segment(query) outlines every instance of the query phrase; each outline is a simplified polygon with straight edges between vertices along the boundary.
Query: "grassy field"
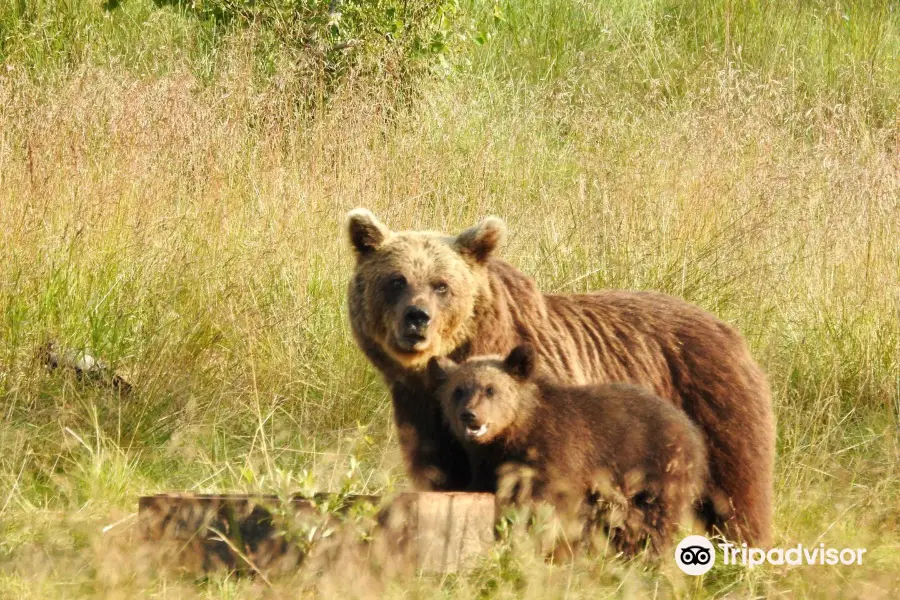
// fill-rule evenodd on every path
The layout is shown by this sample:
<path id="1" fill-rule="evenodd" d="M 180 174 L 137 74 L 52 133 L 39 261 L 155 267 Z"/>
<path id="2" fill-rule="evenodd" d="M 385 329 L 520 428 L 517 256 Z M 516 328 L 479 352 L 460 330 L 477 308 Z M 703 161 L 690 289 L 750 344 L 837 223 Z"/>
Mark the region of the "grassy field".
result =
<path id="1" fill-rule="evenodd" d="M 281 492 L 333 490 L 388 494 L 406 488 L 386 388 L 351 340 L 344 293 L 353 262 L 340 226 L 347 209 L 368 206 L 392 227 L 457 231 L 490 213 L 505 218 L 511 234 L 503 255 L 550 292 L 616 288 L 659 290 L 685 297 L 738 326 L 771 377 L 778 424 L 776 543 L 868 548 L 863 566 L 719 568 L 697 581 L 667 565 L 581 560 L 554 567 L 517 548 L 501 547 L 471 577 L 354 584 L 354 595 L 474 597 L 607 597 L 832 596 L 890 598 L 900 589 L 900 9 L 891 0 L 691 0 L 452 2 L 426 30 L 443 36 L 433 52 L 412 56 L 402 34 L 369 35 L 344 58 L 325 42 L 279 43 L 279 20 L 220 21 L 199 2 L 28 0 L 0 5 L 0 597 L 274 597 L 336 594 L 347 572 L 267 583 L 219 576 L 197 581 L 147 570 L 132 546 L 137 496 L 163 490 Z M 127 399 L 41 366 L 35 352 L 48 338 L 104 356 L 135 385 Z"/>

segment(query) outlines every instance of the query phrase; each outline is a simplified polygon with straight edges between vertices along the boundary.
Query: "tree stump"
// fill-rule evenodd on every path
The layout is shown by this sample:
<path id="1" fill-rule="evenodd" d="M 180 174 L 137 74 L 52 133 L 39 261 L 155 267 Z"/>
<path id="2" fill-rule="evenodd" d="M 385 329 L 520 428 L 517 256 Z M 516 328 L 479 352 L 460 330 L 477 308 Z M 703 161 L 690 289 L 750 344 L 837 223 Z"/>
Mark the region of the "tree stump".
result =
<path id="1" fill-rule="evenodd" d="M 337 537 L 349 512 L 356 510 L 374 512 L 379 507 L 369 542 L 381 561 L 390 561 L 396 569 L 416 572 L 449 573 L 465 570 L 486 553 L 494 539 L 496 504 L 493 494 L 471 493 L 414 492 L 400 494 L 386 503 L 376 496 L 319 494 L 311 498 L 293 497 L 286 503 L 273 496 L 164 494 L 142 497 L 139 501 L 139 529 L 145 542 L 153 547 L 166 563 L 192 573 L 223 569 L 252 574 L 281 573 L 297 569 L 314 549 L 330 536 Z"/>

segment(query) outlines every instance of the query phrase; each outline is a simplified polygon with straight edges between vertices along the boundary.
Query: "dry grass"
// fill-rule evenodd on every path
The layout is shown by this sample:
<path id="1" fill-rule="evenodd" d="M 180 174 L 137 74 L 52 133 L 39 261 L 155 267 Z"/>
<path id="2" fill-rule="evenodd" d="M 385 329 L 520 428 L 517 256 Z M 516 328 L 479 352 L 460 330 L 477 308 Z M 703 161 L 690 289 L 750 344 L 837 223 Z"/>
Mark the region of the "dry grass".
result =
<path id="1" fill-rule="evenodd" d="M 377 590 L 385 594 L 512 597 L 627 595 L 829 595 L 888 597 L 900 584 L 900 437 L 900 121 L 886 117 L 897 109 L 897 15 L 884 13 L 878 60 L 845 59 L 870 74 L 852 79 L 854 95 L 802 64 L 791 70 L 712 49 L 678 50 L 670 32 L 643 29 L 641 13 L 616 9 L 571 26 L 541 3 L 529 3 L 530 24 L 511 12 L 486 45 L 456 52 L 452 75 L 422 82 L 417 100 L 398 108 L 377 81 L 350 81 L 326 108 L 304 113 L 292 104 L 291 87 L 252 76 L 254 56 L 243 35 L 234 35 L 218 51 L 211 81 L 177 61 L 159 73 L 87 59 L 53 77 L 39 78 L 17 54 L 0 61 L 0 397 L 0 597 L 171 595 L 246 597 L 278 595 L 261 583 L 221 577 L 195 583 L 145 571 L 128 547 L 137 495 L 167 489 L 226 491 L 348 490 L 381 494 L 405 487 L 385 388 L 352 343 L 344 311 L 350 259 L 339 225 L 350 207 L 368 206 L 394 228 L 461 229 L 489 212 L 506 218 L 512 236 L 503 254 L 548 290 L 573 291 L 611 287 L 661 290 L 688 298 L 740 327 L 772 379 L 779 424 L 776 541 L 869 548 L 863 567 L 716 569 L 698 585 L 666 567 L 587 561 L 552 568 L 525 552 L 503 547 L 471 578 L 419 579 Z M 136 392 L 125 400 L 39 367 L 33 351 L 48 337 L 93 350 L 130 374 Z M 282 594 L 335 593 L 322 581 L 274 582 Z M 842 40 L 826 19 L 805 33 Z M 526 36 L 543 23 L 556 28 L 557 37 Z M 591 45 L 592 25 L 609 37 Z"/>

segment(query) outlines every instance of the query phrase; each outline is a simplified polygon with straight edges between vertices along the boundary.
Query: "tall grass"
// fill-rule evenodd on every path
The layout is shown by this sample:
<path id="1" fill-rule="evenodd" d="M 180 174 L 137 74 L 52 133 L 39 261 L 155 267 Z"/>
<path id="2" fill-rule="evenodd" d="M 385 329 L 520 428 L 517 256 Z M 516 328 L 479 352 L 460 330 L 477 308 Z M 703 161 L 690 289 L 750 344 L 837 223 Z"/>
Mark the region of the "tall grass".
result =
<path id="1" fill-rule="evenodd" d="M 741 329 L 772 379 L 778 423 L 776 541 L 869 548 L 863 567 L 716 569 L 698 585 L 664 567 L 583 561 L 559 568 L 502 548 L 471 577 L 405 582 L 378 593 L 512 596 L 646 594 L 695 596 L 809 594 L 886 596 L 897 587 L 900 389 L 900 15 L 890 2 L 653 1 L 460 3 L 445 52 L 415 78 L 415 93 L 398 99 L 391 74 L 371 68 L 334 81 L 326 103 L 297 102 L 309 90 L 297 76 L 302 55 L 266 43 L 260 26 L 225 27 L 184 8 L 131 0 L 105 12 L 94 3 L 43 1 L 0 6 L 0 448 L 0 590 L 11 597 L 158 594 L 244 597 L 264 594 L 258 583 L 216 577 L 199 583 L 146 572 L 131 553 L 136 495 L 164 490 L 263 491 L 347 489 L 384 494 L 406 487 L 385 387 L 351 340 L 345 314 L 345 289 L 352 262 L 339 227 L 346 210 L 367 205 L 393 227 L 458 230 L 490 212 L 507 219 L 511 235 L 503 256 L 537 279 L 542 289 L 571 292 L 610 287 L 663 290 L 712 310 Z M 135 389 L 127 398 L 42 368 L 34 353 L 47 338 L 95 352 L 129 375 Z"/>

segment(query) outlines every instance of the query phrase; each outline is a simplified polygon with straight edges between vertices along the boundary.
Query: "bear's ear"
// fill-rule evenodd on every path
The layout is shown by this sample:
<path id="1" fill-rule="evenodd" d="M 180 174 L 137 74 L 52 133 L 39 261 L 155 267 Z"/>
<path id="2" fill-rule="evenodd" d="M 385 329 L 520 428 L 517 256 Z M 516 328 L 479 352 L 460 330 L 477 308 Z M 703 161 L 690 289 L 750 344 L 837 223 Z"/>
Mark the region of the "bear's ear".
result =
<path id="1" fill-rule="evenodd" d="M 458 235 L 454 243 L 460 253 L 473 259 L 482 264 L 503 241 L 505 237 L 506 229 L 504 222 L 497 217 L 490 216 L 486 218 L 478 224 L 464 231 Z"/>
<path id="2" fill-rule="evenodd" d="M 521 379 L 529 379 L 534 372 L 536 359 L 535 352 L 532 346 L 528 344 L 522 344 L 513 349 L 504 361 L 504 367 L 505 371 L 514 377 Z"/>
<path id="3" fill-rule="evenodd" d="M 347 230 L 350 242 L 359 257 L 365 256 L 377 250 L 391 234 L 390 229 L 380 222 L 370 210 L 358 208 L 347 213 Z"/>
<path id="4" fill-rule="evenodd" d="M 428 371 L 429 377 L 434 384 L 441 384 L 447 380 L 450 372 L 456 367 L 456 364 L 450 359 L 446 357 L 439 357 L 433 356 L 428 363 Z"/>

